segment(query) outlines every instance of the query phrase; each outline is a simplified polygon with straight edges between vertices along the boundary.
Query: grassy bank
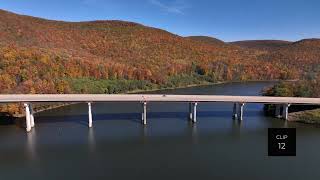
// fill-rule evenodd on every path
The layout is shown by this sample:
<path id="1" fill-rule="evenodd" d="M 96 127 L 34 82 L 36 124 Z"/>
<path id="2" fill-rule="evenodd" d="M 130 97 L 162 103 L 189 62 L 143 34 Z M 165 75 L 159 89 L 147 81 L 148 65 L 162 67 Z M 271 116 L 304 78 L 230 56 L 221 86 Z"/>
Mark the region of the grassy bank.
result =
<path id="1" fill-rule="evenodd" d="M 313 124 L 320 125 L 320 109 L 316 109 L 312 110 L 307 110 L 299 112 L 290 113 L 288 121 L 294 121 L 309 124 Z"/>

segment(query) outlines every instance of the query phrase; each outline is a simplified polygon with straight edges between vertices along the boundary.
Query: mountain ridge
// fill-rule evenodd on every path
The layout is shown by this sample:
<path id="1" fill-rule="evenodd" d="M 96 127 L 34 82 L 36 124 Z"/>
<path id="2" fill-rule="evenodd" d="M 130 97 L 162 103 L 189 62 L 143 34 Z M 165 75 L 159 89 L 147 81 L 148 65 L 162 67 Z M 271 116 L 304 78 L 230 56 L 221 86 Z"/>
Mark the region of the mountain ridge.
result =
<path id="1" fill-rule="evenodd" d="M 148 90 L 149 89 L 184 86 L 211 82 L 259 80 L 294 79 L 306 77 L 312 78 L 320 72 L 319 60 L 320 54 L 320 47 L 319 40 L 306 40 L 288 45 L 272 51 L 256 48 L 246 48 L 209 37 L 182 37 L 164 30 L 146 26 L 136 23 L 113 20 L 109 21 L 71 22 L 56 21 L 16 14 L 0 10 L 0 93 L 40 93 L 120 93 L 140 89 Z M 10 105 L 0 106 L 0 112 L 6 112 L 15 113 L 23 110 L 20 105 Z"/>
<path id="2" fill-rule="evenodd" d="M 260 50 L 268 50 L 270 51 L 275 50 L 282 47 L 292 44 L 293 42 L 281 40 L 245 40 L 241 41 L 229 42 L 229 44 L 235 45 L 244 48 Z"/>
<path id="3" fill-rule="evenodd" d="M 225 45 L 227 44 L 223 41 L 219 39 L 213 37 L 205 36 L 187 36 L 186 38 L 194 40 L 199 42 L 206 43 L 214 45 Z"/>
<path id="4" fill-rule="evenodd" d="M 288 58 L 293 58 L 284 50 L 278 50 L 272 53 L 258 48 L 244 48 L 233 43 L 226 43 L 215 38 L 203 36 L 184 37 L 156 28 L 145 26 L 138 23 L 113 20 L 101 20 L 82 22 L 69 22 L 49 20 L 22 15 L 0 10 L 0 52 L 2 64 L 6 64 L 2 71 L 2 76 L 6 76 L 5 80 L 9 82 L 10 86 L 3 88 L 1 92 L 18 92 L 29 93 L 31 87 L 25 88 L 25 82 L 46 81 L 58 81 L 62 78 L 77 78 L 116 79 L 141 80 L 159 84 L 167 82 L 170 78 L 175 76 L 196 74 L 205 77 L 211 81 L 250 80 L 293 78 L 301 76 L 303 70 L 299 67 L 282 64 L 289 62 Z M 306 51 L 302 53 L 296 50 L 299 55 L 309 51 L 306 47 L 306 40 L 299 43 L 288 43 L 287 48 L 300 49 L 293 46 L 300 46 Z M 317 39 L 308 44 L 311 54 L 317 57 Z M 58 72 L 49 74 L 43 69 L 55 67 Z M 18 63 L 20 58 L 27 64 L 22 66 Z M 37 73 L 30 72 L 26 69 L 27 65 Z M 25 72 L 24 78 L 19 77 L 20 72 Z M 313 63 L 317 61 L 313 58 L 307 60 Z M 12 73 L 11 69 L 16 69 L 16 73 Z M 286 67 L 293 68 L 289 71 Z M 51 92 L 55 91 L 53 87 Z"/>

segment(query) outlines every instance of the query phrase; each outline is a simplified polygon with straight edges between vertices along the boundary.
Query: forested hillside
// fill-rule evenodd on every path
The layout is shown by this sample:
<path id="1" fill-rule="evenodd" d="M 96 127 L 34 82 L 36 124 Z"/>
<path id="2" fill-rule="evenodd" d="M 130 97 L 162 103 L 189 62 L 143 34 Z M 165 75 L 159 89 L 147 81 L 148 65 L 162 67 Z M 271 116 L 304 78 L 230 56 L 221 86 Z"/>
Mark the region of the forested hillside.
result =
<path id="1" fill-rule="evenodd" d="M 281 63 L 282 68 L 286 71 L 297 70 L 299 75 L 298 77 L 301 79 L 308 79 L 312 80 L 316 78 L 320 71 L 320 39 L 305 39 L 280 48 L 277 50 L 266 53 L 260 56 L 259 58 L 265 61 L 277 63 Z"/>
<path id="2" fill-rule="evenodd" d="M 320 45 L 318 40 L 307 40 L 291 44 L 273 52 L 248 48 L 227 44 L 222 42 L 212 43 L 192 38 L 181 37 L 162 30 L 153 28 L 130 22 L 116 21 L 70 22 L 52 21 L 28 16 L 24 16 L 0 10 L 0 93 L 116 93 L 139 89 L 150 89 L 166 87 L 174 87 L 205 82 L 259 80 L 284 79 L 292 79 L 315 76 L 319 69 Z M 16 109 L 6 107 L 5 111 L 15 112 Z"/>
<path id="3" fill-rule="evenodd" d="M 292 44 L 292 42 L 279 40 L 249 40 L 245 41 L 238 41 L 228 43 L 230 44 L 242 47 L 242 48 L 246 48 L 260 50 L 265 50 L 270 51 L 277 50 L 282 47 L 288 46 L 288 45 Z"/>
<path id="4" fill-rule="evenodd" d="M 220 46 L 227 45 L 224 41 L 211 37 L 205 36 L 191 36 L 187 37 L 187 38 L 200 42 L 210 44 L 216 46 L 216 45 Z"/>

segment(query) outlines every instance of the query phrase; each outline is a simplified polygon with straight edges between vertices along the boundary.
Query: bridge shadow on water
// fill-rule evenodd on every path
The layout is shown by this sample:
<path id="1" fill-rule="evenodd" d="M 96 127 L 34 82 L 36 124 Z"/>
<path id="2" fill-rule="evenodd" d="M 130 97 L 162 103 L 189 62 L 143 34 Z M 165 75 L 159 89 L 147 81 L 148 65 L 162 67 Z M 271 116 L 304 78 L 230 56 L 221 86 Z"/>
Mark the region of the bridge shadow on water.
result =
<path id="1" fill-rule="evenodd" d="M 35 123 L 47 123 L 68 122 L 72 122 L 80 124 L 87 126 L 88 122 L 88 115 L 85 114 L 81 115 L 71 115 L 49 116 L 42 116 L 38 114 L 35 117 Z M 117 113 L 93 114 L 93 121 L 108 121 L 115 120 L 130 121 L 138 123 L 142 122 L 141 121 L 141 113 L 136 113 Z M 169 120 L 173 118 L 178 119 L 182 121 L 188 121 L 189 113 L 187 112 L 147 112 L 147 119 L 158 119 Z M 232 119 L 232 111 L 198 111 L 197 114 L 197 118 L 212 118 L 212 120 L 220 118 L 227 118 Z M 261 116 L 264 112 L 256 111 L 245 111 L 244 116 L 250 117 Z"/>

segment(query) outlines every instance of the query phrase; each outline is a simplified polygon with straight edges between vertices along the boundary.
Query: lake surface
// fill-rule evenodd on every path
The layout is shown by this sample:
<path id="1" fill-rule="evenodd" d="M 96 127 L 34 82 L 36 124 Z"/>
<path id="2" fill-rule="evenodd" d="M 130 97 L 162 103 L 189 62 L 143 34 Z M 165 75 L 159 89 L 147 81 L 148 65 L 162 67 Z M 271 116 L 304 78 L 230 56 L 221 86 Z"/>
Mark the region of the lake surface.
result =
<path id="1" fill-rule="evenodd" d="M 148 103 L 147 126 L 141 126 L 141 105 L 137 103 L 98 103 L 93 105 L 93 129 L 88 129 L 87 124 L 87 104 L 78 104 L 47 111 L 35 115 L 36 127 L 29 133 L 14 125 L 0 126 L 0 173 L 1 179 L 87 179 L 145 179 L 149 180 L 160 179 L 280 179 L 320 179 L 319 165 L 320 161 L 320 129 L 307 125 L 295 123 L 286 123 L 285 121 L 264 116 L 261 104 L 246 104 L 244 114 L 244 120 L 240 122 L 232 119 L 232 103 L 198 103 L 198 124 L 192 125 L 188 120 L 188 103 Z M 231 83 L 211 86 L 195 87 L 182 89 L 161 91 L 156 93 L 177 94 L 205 94 L 228 95 L 259 95 L 263 87 L 271 85 L 271 82 L 252 82 L 248 83 Z M 297 127 L 297 157 L 267 157 L 267 130 L 272 127 L 276 128 L 285 127 Z"/>

